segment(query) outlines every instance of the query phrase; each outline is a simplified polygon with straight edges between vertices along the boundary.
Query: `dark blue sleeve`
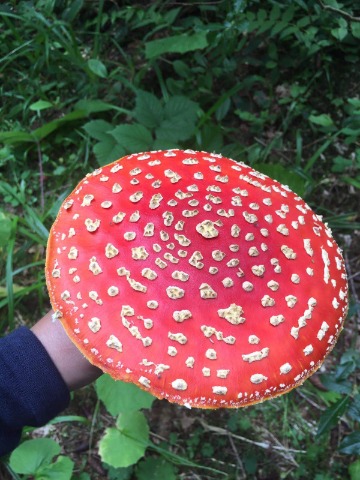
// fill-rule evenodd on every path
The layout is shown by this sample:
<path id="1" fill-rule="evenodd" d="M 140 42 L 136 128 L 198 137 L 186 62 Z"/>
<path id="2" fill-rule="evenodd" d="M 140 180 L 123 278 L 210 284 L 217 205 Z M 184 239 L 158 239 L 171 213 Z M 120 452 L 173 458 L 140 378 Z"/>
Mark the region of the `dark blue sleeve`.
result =
<path id="1" fill-rule="evenodd" d="M 5 337 L 0 339 L 0 456 L 8 453 L 18 445 L 24 425 L 38 427 L 45 424 L 68 406 L 70 398 L 69 391 L 61 376 L 42 344 L 32 332 L 26 327 L 21 327 Z"/>

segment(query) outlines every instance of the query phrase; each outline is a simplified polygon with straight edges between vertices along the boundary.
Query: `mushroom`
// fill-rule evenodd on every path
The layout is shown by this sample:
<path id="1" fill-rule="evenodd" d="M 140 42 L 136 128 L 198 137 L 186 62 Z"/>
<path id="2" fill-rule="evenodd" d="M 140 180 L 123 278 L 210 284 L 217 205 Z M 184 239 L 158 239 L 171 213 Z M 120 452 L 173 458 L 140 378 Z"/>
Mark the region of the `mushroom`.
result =
<path id="1" fill-rule="evenodd" d="M 327 354 L 331 351 L 342 329 L 348 306 L 348 285 L 342 254 L 329 229 L 304 201 L 287 187 L 243 164 L 217 154 L 187 150 L 167 150 L 129 155 L 86 176 L 64 202 L 51 229 L 46 257 L 46 280 L 53 308 L 70 338 L 90 362 L 115 378 L 134 383 L 158 397 L 187 406 L 209 408 L 246 406 L 283 394 L 300 385 L 319 368 Z"/>

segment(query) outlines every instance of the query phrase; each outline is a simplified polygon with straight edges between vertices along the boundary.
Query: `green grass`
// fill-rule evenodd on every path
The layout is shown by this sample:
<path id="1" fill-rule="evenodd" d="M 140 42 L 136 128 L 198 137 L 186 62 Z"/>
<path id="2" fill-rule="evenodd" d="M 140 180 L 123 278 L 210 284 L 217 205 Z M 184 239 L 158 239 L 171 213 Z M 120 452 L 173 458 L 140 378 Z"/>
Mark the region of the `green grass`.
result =
<path id="1" fill-rule="evenodd" d="M 359 11 L 353 2 L 282 1 L 166 2 L 93 2 L 82 0 L 4 1 L 0 6 L 0 92 L 2 103 L 0 114 L 0 325 L 2 335 L 21 324 L 32 325 L 49 307 L 43 271 L 48 231 L 64 198 L 87 172 L 126 153 L 147 149 L 184 147 L 219 152 L 248 163 L 287 184 L 306 199 L 329 224 L 346 255 L 351 284 L 351 308 L 345 330 L 326 366 L 326 393 L 309 382 L 295 393 L 244 410 L 212 412 L 184 411 L 172 406 L 171 417 L 163 404 L 147 413 L 154 446 L 147 451 L 145 459 L 125 470 L 111 469 L 94 457 L 75 456 L 75 480 L 102 478 L 91 466 L 93 461 L 111 479 L 144 479 L 147 472 L 167 472 L 168 478 L 219 478 L 218 469 L 227 479 L 312 478 L 317 480 L 359 478 L 359 441 L 360 399 L 357 381 L 360 360 L 355 348 L 358 342 L 356 323 L 359 318 L 359 232 L 360 163 L 359 38 Z M 56 438 L 65 446 L 76 446 L 76 436 L 90 438 L 94 446 L 114 420 L 91 392 L 75 395 L 69 415 L 56 425 Z M 69 421 L 83 416 L 83 409 L 90 412 L 91 428 Z M 8 465 L 7 478 L 20 478 Z M 159 423 L 165 424 L 159 435 Z M 211 470 L 200 470 L 195 464 Z"/>

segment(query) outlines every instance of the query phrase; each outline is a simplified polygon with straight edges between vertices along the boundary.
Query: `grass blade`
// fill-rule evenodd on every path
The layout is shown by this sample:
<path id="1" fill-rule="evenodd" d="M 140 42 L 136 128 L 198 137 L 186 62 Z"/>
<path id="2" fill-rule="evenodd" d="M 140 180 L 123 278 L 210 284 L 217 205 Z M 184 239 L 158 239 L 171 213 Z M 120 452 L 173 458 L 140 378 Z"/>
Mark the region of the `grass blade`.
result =
<path id="1" fill-rule="evenodd" d="M 6 284 L 8 303 L 8 325 L 11 331 L 14 329 L 14 302 L 13 279 L 13 269 L 12 271 L 13 263 L 13 255 L 15 243 L 17 226 L 18 221 L 18 217 L 14 217 L 12 221 L 11 229 L 11 233 L 7 248 L 7 252 L 6 267 L 5 271 L 6 273 Z"/>

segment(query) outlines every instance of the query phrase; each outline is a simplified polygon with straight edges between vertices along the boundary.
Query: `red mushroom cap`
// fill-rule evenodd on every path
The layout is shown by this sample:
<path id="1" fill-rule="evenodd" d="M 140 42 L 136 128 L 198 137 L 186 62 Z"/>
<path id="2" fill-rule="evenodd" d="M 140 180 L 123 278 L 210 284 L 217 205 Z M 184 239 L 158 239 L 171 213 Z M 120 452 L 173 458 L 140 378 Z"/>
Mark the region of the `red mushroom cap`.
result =
<path id="1" fill-rule="evenodd" d="M 246 406 L 282 394 L 299 385 L 317 369 L 335 344 L 346 316 L 348 289 L 343 257 L 328 228 L 303 200 L 286 187 L 245 165 L 215 154 L 185 150 L 169 150 L 129 155 L 88 175 L 64 202 L 51 230 L 47 249 L 46 276 L 51 302 L 68 335 L 90 362 L 117 379 L 133 382 L 158 397 L 189 406 L 209 408 Z"/>

